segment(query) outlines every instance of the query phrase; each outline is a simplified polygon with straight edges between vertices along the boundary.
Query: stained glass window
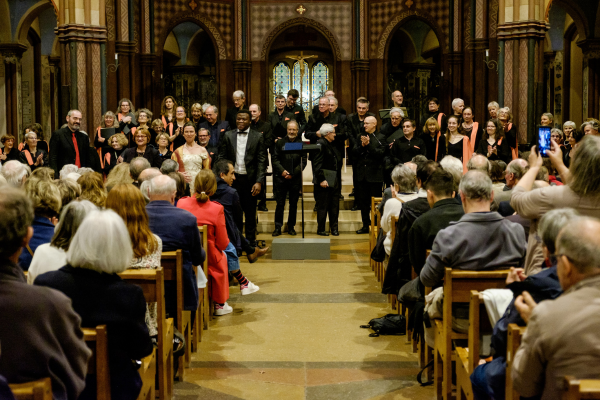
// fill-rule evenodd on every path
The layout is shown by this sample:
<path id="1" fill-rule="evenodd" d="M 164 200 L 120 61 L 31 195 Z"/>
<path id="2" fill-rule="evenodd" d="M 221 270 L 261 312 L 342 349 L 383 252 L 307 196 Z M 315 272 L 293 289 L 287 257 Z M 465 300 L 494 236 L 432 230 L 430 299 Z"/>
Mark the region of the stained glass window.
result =
<path id="1" fill-rule="evenodd" d="M 301 90 L 301 72 L 300 65 L 297 60 L 294 64 L 292 74 L 293 72 L 293 88 L 297 89 L 299 92 L 302 90 L 301 96 L 303 109 L 306 111 L 310 111 L 310 104 L 312 103 L 310 94 L 311 88 L 309 84 L 310 80 L 309 79 L 310 72 L 307 61 L 303 61 L 304 67 L 304 75 Z M 300 97 L 297 102 L 300 103 Z"/>
<path id="2" fill-rule="evenodd" d="M 312 93 L 313 105 L 318 105 L 318 100 L 328 89 L 328 77 L 329 71 L 327 66 L 323 61 L 318 61 L 313 65 L 312 70 Z"/>
<path id="3" fill-rule="evenodd" d="M 275 65 L 273 69 L 273 105 L 275 102 L 275 97 L 280 94 L 286 96 L 290 88 L 290 69 L 288 65 L 284 62 L 280 62 Z"/>

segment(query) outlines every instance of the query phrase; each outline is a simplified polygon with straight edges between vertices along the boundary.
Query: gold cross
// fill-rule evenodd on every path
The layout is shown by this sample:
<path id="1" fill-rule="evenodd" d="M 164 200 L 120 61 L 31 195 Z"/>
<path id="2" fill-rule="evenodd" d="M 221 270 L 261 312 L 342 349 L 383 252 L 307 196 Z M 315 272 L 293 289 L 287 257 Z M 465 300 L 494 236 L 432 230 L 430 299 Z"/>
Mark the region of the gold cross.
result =
<path id="1" fill-rule="evenodd" d="M 197 7 L 197 3 L 193 0 L 191 0 L 189 4 L 188 4 L 192 11 L 196 11 L 195 10 Z"/>
<path id="2" fill-rule="evenodd" d="M 410 7 L 415 3 L 411 0 L 409 0 L 404 3 L 406 4 L 408 8 L 412 8 Z"/>
<path id="3" fill-rule="evenodd" d="M 301 16 L 306 10 L 307 9 L 302 6 L 304 5 L 300 5 L 296 10 Z"/>

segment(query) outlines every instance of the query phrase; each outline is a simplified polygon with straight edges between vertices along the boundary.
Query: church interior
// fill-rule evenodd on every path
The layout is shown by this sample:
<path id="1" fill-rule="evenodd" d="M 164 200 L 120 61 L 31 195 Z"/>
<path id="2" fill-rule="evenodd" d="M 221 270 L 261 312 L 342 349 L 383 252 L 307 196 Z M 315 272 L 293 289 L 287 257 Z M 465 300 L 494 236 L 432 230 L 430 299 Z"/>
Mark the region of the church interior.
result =
<path id="1" fill-rule="evenodd" d="M 0 0 L 0 136 L 13 135 L 18 143 L 24 142 L 26 128 L 36 122 L 42 126 L 37 139 L 50 143 L 53 132 L 61 128 L 70 109 L 81 111 L 81 130 L 92 138 L 107 111 L 118 113 L 120 99 L 129 99 L 136 109 L 145 108 L 160 118 L 164 98 L 169 95 L 188 111 L 195 103 L 215 105 L 222 120 L 233 105 L 232 93 L 242 90 L 246 105 L 259 104 L 263 119 L 276 110 L 276 97 L 296 88 L 307 120 L 327 90 L 349 114 L 356 112 L 357 98 L 366 97 L 380 129 L 382 122 L 377 111 L 394 107 L 393 93 L 400 90 L 407 115 L 418 123 L 424 119 L 431 98 L 439 98 L 439 110 L 450 116 L 456 97 L 472 108 L 475 121 L 487 120 L 489 102 L 510 108 L 519 151 L 526 152 L 536 143 L 538 122 L 544 113 L 552 113 L 554 129 L 572 120 L 576 127 L 600 116 L 600 2 L 596 0 L 82 0 Z M 186 337 L 191 352 L 180 358 L 180 370 L 154 372 L 174 375 L 166 389 L 152 381 L 146 400 L 244 399 L 369 400 L 474 398 L 460 383 L 458 360 L 455 373 L 433 360 L 425 344 L 408 334 L 370 337 L 371 331 L 359 328 L 372 319 L 406 311 L 395 295 L 382 294 L 385 266 L 370 258 L 377 239 L 377 215 L 374 208 L 370 235 L 357 235 L 353 232 L 361 227 L 361 212 L 354 210 L 352 162 L 343 165 L 339 217 L 339 236 L 330 236 L 330 259 L 276 260 L 272 251 L 253 265 L 240 256 L 241 267 L 261 287 L 258 293 L 243 297 L 237 284 L 230 286 L 232 314 L 196 320 L 195 335 Z M 308 239 L 319 239 L 311 165 L 303 174 L 302 218 Z M 273 247 L 275 203 L 271 198 L 273 177 L 267 177 L 267 211 L 257 213 L 258 240 Z M 424 367 L 423 381 L 431 379 L 435 385 L 421 385 L 415 378 Z"/>

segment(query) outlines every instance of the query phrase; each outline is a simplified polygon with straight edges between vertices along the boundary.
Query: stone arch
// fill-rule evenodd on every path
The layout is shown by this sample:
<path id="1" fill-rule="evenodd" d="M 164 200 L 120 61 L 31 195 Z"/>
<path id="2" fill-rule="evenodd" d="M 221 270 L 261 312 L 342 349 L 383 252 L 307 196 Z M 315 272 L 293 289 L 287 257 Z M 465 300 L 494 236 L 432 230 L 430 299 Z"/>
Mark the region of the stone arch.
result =
<path id="1" fill-rule="evenodd" d="M 187 13 L 182 13 L 169 20 L 169 25 L 165 27 L 164 31 L 160 34 L 158 51 L 158 55 L 162 56 L 164 44 L 168 35 L 172 30 L 176 26 L 183 22 L 191 22 L 195 23 L 208 33 L 217 52 L 218 59 L 223 60 L 227 59 L 227 51 L 225 43 L 220 32 L 211 19 L 198 13 L 194 14 L 191 14 Z"/>
<path id="2" fill-rule="evenodd" d="M 298 17 L 286 21 L 276 26 L 268 32 L 264 40 L 260 58 L 261 61 L 266 61 L 266 59 L 272 44 L 279 34 L 288 28 L 298 25 L 307 25 L 319 31 L 328 41 L 332 49 L 336 61 L 341 61 L 342 57 L 340 48 L 335 36 L 325 25 L 318 21 L 304 17 Z"/>
<path id="3" fill-rule="evenodd" d="M 9 6 L 7 1 L 2 1 L 0 4 L 0 42 L 10 42 L 12 38 L 11 30 L 10 17 L 10 13 Z"/>
<path id="4" fill-rule="evenodd" d="M 590 32 L 587 21 L 588 20 L 585 14 L 575 2 L 570 2 L 562 0 L 550 0 L 547 7 L 545 16 L 545 20 L 547 21 L 550 9 L 553 4 L 559 5 L 562 8 L 570 15 L 574 22 L 580 36 L 580 40 L 583 40 L 591 36 L 594 36 L 594 32 Z M 600 31 L 600 29 L 597 25 L 596 31 Z"/>
<path id="5" fill-rule="evenodd" d="M 440 47 L 442 54 L 447 53 L 446 42 L 446 38 L 438 24 L 429 13 L 418 9 L 408 10 L 403 11 L 390 20 L 383 31 L 380 37 L 377 50 L 376 58 L 380 59 L 384 59 L 395 32 L 403 23 L 410 19 L 419 19 L 429 25 L 436 35 L 440 44 Z"/>
<path id="6" fill-rule="evenodd" d="M 35 4 L 27 10 L 27 11 L 21 18 L 17 26 L 15 39 L 22 43 L 27 43 L 27 37 L 29 28 L 35 19 L 44 11 L 50 8 L 54 9 L 56 12 L 56 8 L 53 2 L 49 0 L 40 0 Z"/>

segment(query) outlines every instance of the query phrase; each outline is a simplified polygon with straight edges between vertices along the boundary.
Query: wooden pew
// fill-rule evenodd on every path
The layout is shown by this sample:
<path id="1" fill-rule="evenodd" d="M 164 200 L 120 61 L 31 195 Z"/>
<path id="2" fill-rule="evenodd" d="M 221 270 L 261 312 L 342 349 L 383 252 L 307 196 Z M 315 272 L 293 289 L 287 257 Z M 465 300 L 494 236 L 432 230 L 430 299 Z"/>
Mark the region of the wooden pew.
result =
<path id="1" fill-rule="evenodd" d="M 198 352 L 199 344 L 202 338 L 202 330 L 208 328 L 207 324 L 205 325 L 210 307 L 207 288 L 199 288 L 199 306 L 195 316 L 194 326 L 192 330 L 192 352 Z M 207 237 L 207 226 L 203 225 L 198 227 L 200 233 L 200 237 L 203 249 L 205 250 L 206 255 L 205 260 L 202 266 L 202 269 L 206 277 L 208 277 L 208 260 Z M 198 273 L 198 266 L 193 266 L 196 277 Z"/>
<path id="2" fill-rule="evenodd" d="M 471 290 L 481 291 L 492 288 L 504 288 L 508 270 L 480 271 L 474 271 L 454 270 L 446 267 L 444 281 L 443 319 L 434 321 L 435 327 L 434 370 L 434 384 L 438 399 L 448 400 L 452 399 L 452 358 L 454 354 L 452 347 L 452 340 L 468 340 L 467 334 L 452 331 L 452 303 L 469 303 Z"/>
<path id="3" fill-rule="evenodd" d="M 183 258 L 182 249 L 169 252 L 163 252 L 161 256 L 161 265 L 164 270 L 164 278 L 165 282 L 170 281 L 174 281 L 176 285 L 176 289 L 177 293 L 176 298 L 176 312 L 177 328 L 184 337 L 186 342 L 185 353 L 179 357 L 178 369 L 176 372 L 179 380 L 184 381 L 184 368 L 189 367 L 191 360 L 191 332 L 192 328 L 191 319 L 191 311 L 184 311 L 183 264 Z"/>
<path id="4" fill-rule="evenodd" d="M 369 237 L 369 257 L 370 265 L 373 271 L 377 274 L 377 270 L 375 269 L 376 265 L 375 261 L 370 258 L 370 254 L 375 246 L 377 237 L 377 231 L 376 206 L 382 201 L 382 197 L 371 197 L 371 223 Z"/>
<path id="5" fill-rule="evenodd" d="M 383 288 L 384 272 L 385 274 L 383 262 L 374 262 L 375 264 L 376 276 L 379 283 L 380 281 L 380 288 Z M 375 216 L 376 224 L 374 234 L 370 234 L 374 237 L 374 247 L 377 241 L 377 237 L 382 229 L 381 226 L 381 214 L 377 208 L 375 212 Z"/>
<path id="6" fill-rule="evenodd" d="M 600 379 L 584 379 L 580 380 L 570 376 L 566 376 L 564 379 L 564 391 L 562 397 L 563 400 L 598 399 L 600 399 Z"/>
<path id="7" fill-rule="evenodd" d="M 92 351 L 92 355 L 88 363 L 88 368 L 87 375 L 96 375 L 96 396 L 97 400 L 111 400 L 110 383 L 110 374 L 108 348 L 108 338 L 106 325 L 98 325 L 95 329 L 87 328 L 82 328 L 84 339 L 87 345 Z"/>
<path id="8" fill-rule="evenodd" d="M 516 353 L 521 343 L 522 337 L 526 330 L 526 327 L 521 327 L 516 324 L 509 324 L 508 328 L 507 341 L 506 364 L 507 362 L 506 375 L 505 396 L 505 400 L 519 400 L 520 396 L 518 392 L 513 389 L 513 383 L 511 375 L 512 373 L 512 364 Z"/>
<path id="9" fill-rule="evenodd" d="M 164 271 L 162 267 L 155 269 L 136 269 L 126 270 L 118 275 L 129 283 L 138 285 L 142 288 L 146 302 L 150 303 L 157 302 L 158 348 L 156 359 L 158 380 L 159 396 L 160 400 L 171 400 L 173 396 L 173 344 L 174 324 L 172 318 L 166 319 L 164 287 Z"/>
<path id="10" fill-rule="evenodd" d="M 402 312 L 398 307 L 397 294 L 390 294 L 392 295 L 388 295 L 388 301 L 391 303 L 392 309 L 393 310 L 399 309 L 399 313 L 405 314 L 405 307 L 402 307 Z M 396 237 L 396 226 L 398 219 L 398 217 L 392 215 L 391 218 L 391 227 L 390 235 L 392 246 L 394 242 Z M 384 278 L 385 276 L 385 270 L 384 272 Z"/>
<path id="11" fill-rule="evenodd" d="M 17 384 L 9 384 L 9 387 L 13 394 L 16 400 L 52 400 L 51 379 L 49 377 L 34 381 Z"/>
<path id="12" fill-rule="evenodd" d="M 433 349 L 427 345 L 425 341 L 420 338 L 417 344 L 418 359 L 419 361 L 419 367 L 424 368 L 433 358 Z M 433 377 L 433 369 L 429 367 L 426 373 L 427 381 L 431 381 Z M 411 278 L 413 279 L 417 277 L 414 267 L 411 272 Z M 426 258 L 430 256 L 431 250 L 427 248 L 426 253 Z M 425 294 L 429 294 L 428 289 L 431 288 L 426 288 Z"/>

